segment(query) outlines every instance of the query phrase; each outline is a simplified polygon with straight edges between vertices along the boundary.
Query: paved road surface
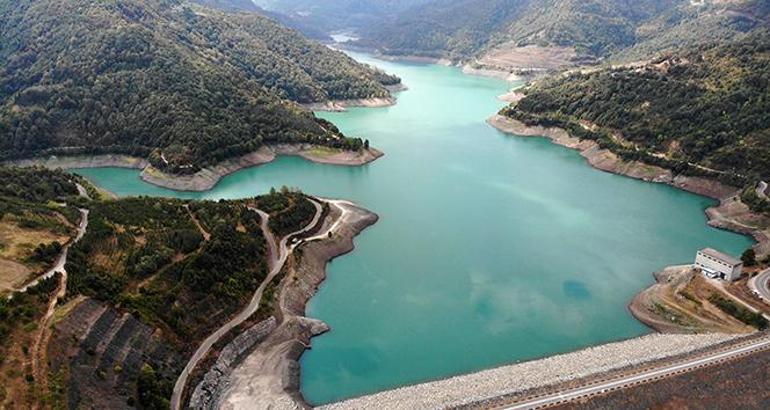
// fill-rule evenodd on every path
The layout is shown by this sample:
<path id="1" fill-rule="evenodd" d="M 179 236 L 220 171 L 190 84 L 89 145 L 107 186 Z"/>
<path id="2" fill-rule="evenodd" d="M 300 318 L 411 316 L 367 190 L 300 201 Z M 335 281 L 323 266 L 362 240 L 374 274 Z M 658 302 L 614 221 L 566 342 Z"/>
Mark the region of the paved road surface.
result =
<path id="1" fill-rule="evenodd" d="M 661 378 L 689 371 L 702 367 L 716 364 L 734 358 L 770 348 L 770 337 L 765 336 L 748 344 L 739 344 L 727 350 L 723 350 L 681 362 L 606 381 L 588 386 L 573 388 L 525 400 L 502 408 L 508 410 L 532 409 L 545 407 L 611 391 L 632 386 L 640 383 L 652 381 Z"/>
<path id="2" fill-rule="evenodd" d="M 175 384 L 170 403 L 170 409 L 178 410 L 182 407 L 181 398 L 191 372 L 208 353 L 212 346 L 231 330 L 245 321 L 258 310 L 264 289 L 282 269 L 287 258 L 298 244 L 287 246 L 287 242 L 290 237 L 304 233 L 314 227 L 318 222 L 322 214 L 322 207 L 318 202 L 311 200 L 316 208 L 316 213 L 310 223 L 301 229 L 284 237 L 278 247 L 278 255 L 276 255 L 275 239 L 268 225 L 269 215 L 262 211 L 255 208 L 248 208 L 258 213 L 261 219 L 261 228 L 268 244 L 270 272 L 255 292 L 247 306 L 233 318 L 205 339 L 192 356 L 180 375 Z"/>
<path id="3" fill-rule="evenodd" d="M 767 269 L 749 280 L 749 286 L 753 292 L 759 296 L 764 302 L 770 304 L 770 269 Z"/>
<path id="4" fill-rule="evenodd" d="M 767 193 L 768 195 L 768 185 L 765 181 L 760 181 L 756 189 L 756 192 L 761 198 L 766 199 L 768 198 Z"/>

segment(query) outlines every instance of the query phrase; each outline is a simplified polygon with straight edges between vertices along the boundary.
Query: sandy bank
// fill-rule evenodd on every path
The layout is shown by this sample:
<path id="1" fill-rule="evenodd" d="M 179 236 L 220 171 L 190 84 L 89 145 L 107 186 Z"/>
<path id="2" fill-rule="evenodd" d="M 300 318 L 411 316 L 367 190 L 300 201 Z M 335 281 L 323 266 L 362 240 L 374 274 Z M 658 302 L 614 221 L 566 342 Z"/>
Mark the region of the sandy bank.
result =
<path id="1" fill-rule="evenodd" d="M 751 212 L 745 204 L 741 203 L 738 197 L 739 189 L 708 178 L 676 175 L 670 170 L 636 161 L 625 161 L 609 150 L 600 148 L 595 141 L 583 140 L 573 137 L 564 129 L 552 127 L 530 126 L 516 120 L 499 115 L 495 115 L 486 121 L 492 126 L 503 132 L 519 136 L 546 137 L 556 144 L 579 151 L 591 166 L 601 170 L 650 182 L 663 183 L 690 192 L 719 200 L 719 206 L 709 208 L 706 212 L 709 219 L 709 225 L 753 236 L 757 243 L 755 249 L 759 255 L 766 255 L 770 250 L 770 218 Z"/>
<path id="2" fill-rule="evenodd" d="M 224 382 L 218 385 L 218 391 L 212 393 L 211 407 L 224 409 L 251 408 L 294 409 L 307 406 L 299 391 L 299 357 L 309 347 L 311 337 L 330 330 L 324 323 L 304 316 L 306 303 L 315 293 L 326 276 L 326 265 L 331 260 L 354 249 L 353 238 L 363 230 L 377 221 L 377 215 L 349 203 L 338 203 L 342 208 L 332 207 L 320 230 L 322 239 L 309 242 L 301 246 L 290 261 L 285 276 L 279 285 L 278 297 L 279 323 L 269 336 L 235 366 Z M 325 233 L 331 230 L 333 236 L 327 237 Z"/>
<path id="3" fill-rule="evenodd" d="M 312 111 L 343 112 L 350 108 L 356 107 L 377 108 L 392 106 L 396 104 L 396 99 L 393 97 L 384 97 L 380 98 L 357 99 L 341 100 L 333 100 L 324 102 L 301 104 L 306 109 Z"/>
<path id="4" fill-rule="evenodd" d="M 415 55 L 392 55 L 369 51 L 373 54 L 375 58 L 385 61 L 399 62 L 423 64 L 434 64 L 446 66 L 452 66 L 456 64 L 450 59 Z"/>
<path id="5" fill-rule="evenodd" d="M 144 159 L 123 155 L 104 155 L 39 158 L 6 162 L 10 165 L 23 166 L 41 166 L 66 169 L 83 168 L 115 167 L 141 169 L 141 179 L 149 183 L 166 188 L 182 191 L 206 191 L 212 189 L 222 178 L 239 170 L 268 163 L 281 155 L 296 155 L 317 163 L 351 166 L 365 165 L 381 157 L 383 153 L 373 148 L 359 151 L 346 151 L 308 144 L 279 144 L 264 146 L 255 152 L 223 161 L 216 165 L 204 168 L 194 174 L 188 175 L 168 174 L 152 166 Z"/>
<path id="6" fill-rule="evenodd" d="M 511 82 L 525 80 L 531 76 L 531 74 L 526 74 L 518 70 L 509 70 L 501 68 L 496 68 L 484 66 L 478 66 L 475 64 L 466 64 L 462 66 L 462 72 L 467 75 L 473 75 L 494 78 Z"/>
<path id="7" fill-rule="evenodd" d="M 515 90 L 513 90 L 501 95 L 497 97 L 498 99 L 499 100 L 510 104 L 511 103 L 515 103 L 523 99 L 526 95 L 522 93 Z"/>
<path id="8" fill-rule="evenodd" d="M 446 408 L 467 405 L 502 396 L 603 373 L 610 371 L 687 353 L 730 340 L 736 336 L 720 334 L 698 335 L 663 335 L 655 334 L 625 341 L 597 346 L 575 352 L 497 368 L 466 375 L 400 388 L 327 405 L 320 408 L 331 410 L 377 408 L 400 409 L 427 409 Z"/>

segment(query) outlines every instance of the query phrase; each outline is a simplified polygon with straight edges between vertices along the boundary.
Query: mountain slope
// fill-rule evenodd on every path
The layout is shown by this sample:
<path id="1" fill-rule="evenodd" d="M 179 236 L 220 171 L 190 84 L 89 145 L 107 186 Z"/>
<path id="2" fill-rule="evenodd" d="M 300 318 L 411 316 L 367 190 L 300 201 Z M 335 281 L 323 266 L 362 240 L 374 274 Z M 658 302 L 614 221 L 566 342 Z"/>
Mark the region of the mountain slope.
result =
<path id="1" fill-rule="evenodd" d="M 265 9 L 287 17 L 293 21 L 308 27 L 312 27 L 328 34 L 344 31 L 358 31 L 377 23 L 387 17 L 394 16 L 399 12 L 413 6 L 428 2 L 432 0 L 259 0 L 255 2 Z"/>
<path id="2" fill-rule="evenodd" d="M 646 64 L 600 69 L 592 72 L 555 76 L 538 82 L 523 90 L 527 96 L 501 113 L 530 125 L 560 126 L 583 138 L 598 140 L 602 146 L 632 160 L 640 159 L 645 162 L 688 173 L 718 177 L 729 183 L 739 184 L 770 177 L 770 99 L 767 91 L 770 87 L 770 32 L 763 30 L 733 44 L 699 47 L 670 54 Z"/>
<path id="3" fill-rule="evenodd" d="M 194 2 L 208 7 L 229 11 L 261 12 L 263 10 L 255 4 L 252 0 L 193 0 Z"/>
<path id="4" fill-rule="evenodd" d="M 577 57 L 607 58 L 634 48 L 625 57 L 646 57 L 671 48 L 675 43 L 695 45 L 714 38 L 731 39 L 766 23 L 768 4 L 760 0 L 708 0 L 699 3 L 685 0 L 450 0 L 433 2 L 406 10 L 397 17 L 362 32 L 361 45 L 378 49 L 386 54 L 403 55 L 424 55 L 464 61 L 490 53 L 499 53 L 527 45 L 545 48 L 570 48 Z"/>
<path id="5" fill-rule="evenodd" d="M 257 13 L 271 18 L 286 26 L 299 31 L 309 38 L 325 41 L 330 39 L 327 33 L 311 24 L 291 16 L 275 12 L 268 11 L 258 6 L 251 0 L 190 0 L 193 2 L 208 7 L 231 12 L 246 12 Z"/>
<path id="6" fill-rule="evenodd" d="M 265 142 L 313 142 L 353 148 L 357 145 L 344 139 L 335 127 L 283 99 L 306 102 L 334 99 L 381 97 L 389 95 L 383 84 L 393 84 L 400 80 L 361 65 L 341 53 L 304 39 L 300 34 L 258 14 L 229 14 L 188 5 L 178 0 L 63 0 L 21 1 L 1 0 L 0 42 L 0 160 L 55 153 L 114 152 L 146 156 L 160 148 L 172 170 L 194 170 L 234 156 L 253 151 Z"/>

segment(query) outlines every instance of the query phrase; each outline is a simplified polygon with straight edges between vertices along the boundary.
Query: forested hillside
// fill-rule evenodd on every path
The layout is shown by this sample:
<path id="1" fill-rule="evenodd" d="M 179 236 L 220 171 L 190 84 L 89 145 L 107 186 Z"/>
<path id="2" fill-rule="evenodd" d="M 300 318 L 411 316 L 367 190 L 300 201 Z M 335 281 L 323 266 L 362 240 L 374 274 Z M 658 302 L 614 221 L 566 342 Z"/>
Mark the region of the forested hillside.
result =
<path id="1" fill-rule="evenodd" d="M 19 0 L 0 0 L 0 99 L 0 160 L 57 153 L 125 153 L 147 157 L 154 151 L 167 160 L 154 164 L 169 169 L 191 171 L 258 148 L 261 144 L 275 142 L 309 142 L 354 148 L 361 143 L 346 140 L 334 126 L 313 116 L 285 99 L 303 102 L 388 96 L 384 84 L 396 84 L 400 80 L 359 64 L 343 54 L 304 39 L 298 32 L 282 27 L 270 19 L 253 13 L 226 13 L 173 0 Z"/>
<path id="2" fill-rule="evenodd" d="M 380 22 L 387 17 L 393 17 L 399 12 L 413 6 L 429 2 L 433 0 L 257 0 L 256 3 L 269 11 L 275 12 L 288 17 L 292 21 L 329 33 L 344 31 L 358 31 Z"/>
<path id="3" fill-rule="evenodd" d="M 278 236 L 305 226 L 315 216 L 315 208 L 302 193 L 283 189 L 258 198 L 234 201 L 184 201 L 175 199 L 138 197 L 115 200 L 92 200 L 79 196 L 76 182 L 88 185 L 82 178 L 56 169 L 0 167 L 0 175 L 5 183 L 0 191 L 0 284 L 5 285 L 17 272 L 7 270 L 10 263 L 34 277 L 51 266 L 73 234 L 82 216 L 77 207 L 88 209 L 86 234 L 69 249 L 66 281 L 58 274 L 21 293 L 18 287 L 0 287 L 0 407 L 7 408 L 167 408 L 172 386 L 191 353 L 205 337 L 245 306 L 265 277 L 268 265 L 267 245 L 258 212 L 248 209 L 249 204 L 264 207 Z M 264 295 L 262 312 L 252 319 L 260 321 L 271 316 L 272 292 Z M 50 305 L 55 316 L 54 322 L 45 314 Z"/>
<path id="4" fill-rule="evenodd" d="M 551 77 L 524 89 L 525 98 L 504 110 L 503 114 L 529 124 L 554 125 L 569 129 L 582 138 L 597 139 L 602 145 L 629 159 L 638 159 L 682 172 L 715 176 L 736 184 L 770 178 L 770 57 L 770 32 L 762 30 L 737 43 L 700 47 L 666 55 L 648 64 Z M 586 121 L 589 129 L 595 124 L 599 129 L 586 130 Z"/>
<path id="5" fill-rule="evenodd" d="M 328 33 L 314 25 L 304 21 L 296 17 L 276 12 L 268 11 L 258 6 L 251 0 L 190 0 L 194 3 L 200 4 L 207 7 L 233 12 L 245 12 L 258 13 L 271 18 L 288 27 L 298 30 L 307 37 L 319 40 L 330 40 Z"/>
<path id="6" fill-rule="evenodd" d="M 396 17 L 363 31 L 361 45 L 378 49 L 386 54 L 403 55 L 423 55 L 463 61 L 497 48 L 508 48 L 527 45 L 573 48 L 578 55 L 608 58 L 632 48 L 624 57 L 644 57 L 685 44 L 701 44 L 712 39 L 732 39 L 763 24 L 768 12 L 768 3 L 762 0 L 742 0 L 693 2 L 689 0 L 450 0 L 432 2 L 406 10 Z"/>

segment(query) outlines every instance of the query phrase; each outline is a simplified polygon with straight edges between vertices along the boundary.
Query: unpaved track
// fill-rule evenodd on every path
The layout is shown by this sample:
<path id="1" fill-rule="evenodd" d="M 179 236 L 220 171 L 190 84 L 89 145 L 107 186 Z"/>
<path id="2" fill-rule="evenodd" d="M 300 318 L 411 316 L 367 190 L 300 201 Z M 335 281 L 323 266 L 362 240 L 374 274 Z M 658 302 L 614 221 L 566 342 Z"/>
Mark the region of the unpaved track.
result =
<path id="1" fill-rule="evenodd" d="M 254 350 L 235 365 L 228 379 L 219 386 L 219 392 L 210 407 L 224 410 L 249 409 L 295 410 L 306 407 L 299 394 L 293 380 L 298 345 L 300 344 L 309 349 L 307 338 L 329 330 L 328 326 L 321 321 L 307 318 L 295 306 L 286 306 L 287 288 L 294 286 L 300 288 L 317 286 L 316 282 L 302 282 L 309 277 L 297 277 L 298 274 L 314 276 L 311 272 L 304 271 L 300 273 L 297 268 L 289 271 L 283 281 L 296 285 L 284 285 L 280 291 L 279 304 L 281 322 L 268 338 L 261 342 Z M 317 234 L 300 241 L 298 245 L 318 241 L 347 241 L 346 237 L 351 233 L 344 228 L 357 226 L 361 219 L 370 217 L 370 213 L 347 201 L 323 199 L 333 208 L 329 215 L 329 220 L 324 223 L 325 228 Z M 318 257 L 313 250 L 302 259 Z M 350 240 L 357 234 L 352 233 Z M 323 264 L 325 270 L 326 260 Z"/>
<path id="2" fill-rule="evenodd" d="M 62 252 L 57 259 L 52 267 L 33 281 L 21 288 L 18 292 L 25 292 L 30 288 L 36 286 L 40 281 L 52 277 L 55 273 L 60 272 L 66 274 L 64 267 L 66 263 L 68 251 L 71 245 L 79 241 L 85 234 L 88 223 L 88 210 L 84 209 L 79 209 L 81 213 L 81 219 L 76 236 L 71 242 L 64 246 Z"/>
<path id="3" fill-rule="evenodd" d="M 306 232 L 316 226 L 323 212 L 322 207 L 317 201 L 310 199 L 316 208 L 316 213 L 310 223 L 303 228 L 282 238 L 278 247 L 277 256 L 274 236 L 268 226 L 269 215 L 263 211 L 250 207 L 249 209 L 259 214 L 261 219 L 261 228 L 268 246 L 270 272 L 254 293 L 249 303 L 243 310 L 204 340 L 192 356 L 176 381 L 170 403 L 170 409 L 178 410 L 182 407 L 181 399 L 191 372 L 208 353 L 213 345 L 221 339 L 225 334 L 245 321 L 258 311 L 264 290 L 267 286 L 280 272 L 289 255 L 299 243 L 287 245 L 289 238 Z"/>
<path id="4" fill-rule="evenodd" d="M 42 279 L 53 276 L 57 272 L 61 273 L 61 278 L 55 295 L 50 299 L 47 310 L 40 323 L 37 334 L 33 343 L 30 356 L 32 361 L 31 366 L 34 379 L 38 384 L 47 380 L 47 373 L 40 363 L 45 361 L 41 352 L 41 347 L 47 346 L 51 336 L 50 323 L 53 317 L 58 301 L 66 295 L 67 279 L 67 273 L 64 267 L 66 263 L 69 248 L 84 236 L 88 223 L 88 215 L 89 211 L 85 209 L 79 209 L 81 215 L 81 219 L 75 239 L 65 246 L 56 263 L 50 270 L 30 284 L 25 287 L 22 291 L 26 291 L 29 287 L 40 282 Z"/>

